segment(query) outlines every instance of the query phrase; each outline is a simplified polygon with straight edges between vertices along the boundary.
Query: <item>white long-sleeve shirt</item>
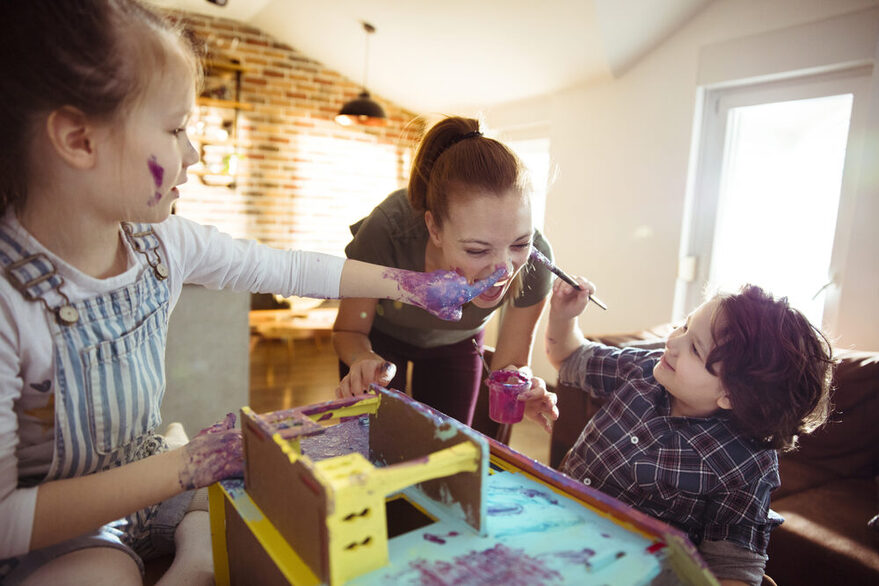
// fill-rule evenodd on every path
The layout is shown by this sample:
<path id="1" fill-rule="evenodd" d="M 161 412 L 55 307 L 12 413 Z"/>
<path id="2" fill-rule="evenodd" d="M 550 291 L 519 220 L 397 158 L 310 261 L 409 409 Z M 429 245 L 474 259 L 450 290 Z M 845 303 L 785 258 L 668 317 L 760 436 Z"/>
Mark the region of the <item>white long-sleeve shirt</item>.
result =
<path id="1" fill-rule="evenodd" d="M 54 394 L 55 384 L 53 339 L 49 324 L 54 319 L 40 302 L 26 300 L 6 278 L 0 277 L 0 560 L 28 552 L 34 517 L 37 487 L 18 488 L 19 478 L 42 476 L 48 471 L 53 453 L 54 429 Z M 168 220 L 152 226 L 161 243 L 158 254 L 169 269 L 170 309 L 176 305 L 184 283 L 198 284 L 211 289 L 231 289 L 237 291 L 330 298 L 338 298 L 343 258 L 311 252 L 278 250 L 249 240 L 235 239 L 213 227 L 204 226 L 177 216 L 171 216 Z M 64 280 L 63 291 L 73 303 L 134 283 L 148 267 L 142 254 L 135 252 L 124 238 L 128 251 L 128 269 L 121 274 L 104 280 L 90 277 L 58 258 L 27 233 L 10 212 L 1 222 L 29 252 L 47 254 Z"/>

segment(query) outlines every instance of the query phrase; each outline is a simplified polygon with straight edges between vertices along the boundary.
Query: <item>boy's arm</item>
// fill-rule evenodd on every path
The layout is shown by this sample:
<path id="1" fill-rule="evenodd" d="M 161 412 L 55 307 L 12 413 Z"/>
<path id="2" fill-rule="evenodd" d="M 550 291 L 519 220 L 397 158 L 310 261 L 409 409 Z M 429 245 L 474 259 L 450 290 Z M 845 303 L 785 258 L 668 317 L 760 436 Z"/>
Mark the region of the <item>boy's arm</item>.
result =
<path id="1" fill-rule="evenodd" d="M 698 548 L 703 559 L 722 586 L 751 586 L 760 584 L 763 576 L 767 559 L 766 555 L 751 551 L 740 545 L 725 541 L 703 541 Z"/>
<path id="2" fill-rule="evenodd" d="M 554 282 L 546 333 L 546 350 L 548 358 L 554 367 L 558 369 L 564 360 L 586 342 L 577 322 L 577 317 L 583 312 L 591 295 L 595 292 L 595 286 L 581 277 L 576 277 L 582 288 L 578 291 L 566 283 L 558 279 Z"/>

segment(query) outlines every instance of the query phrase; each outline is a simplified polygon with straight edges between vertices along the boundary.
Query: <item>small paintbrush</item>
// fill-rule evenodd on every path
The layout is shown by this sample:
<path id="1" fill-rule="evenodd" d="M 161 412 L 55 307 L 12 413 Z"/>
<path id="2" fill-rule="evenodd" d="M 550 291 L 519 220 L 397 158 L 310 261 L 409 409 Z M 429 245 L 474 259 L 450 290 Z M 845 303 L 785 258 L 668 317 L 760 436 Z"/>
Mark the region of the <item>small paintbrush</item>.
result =
<path id="1" fill-rule="evenodd" d="M 537 249 L 532 247 L 531 258 L 541 263 L 549 270 L 571 286 L 578 290 L 582 290 L 582 288 L 577 282 L 558 267 Z M 603 310 L 607 310 L 607 306 L 601 300 L 594 296 L 590 296 L 589 299 Z"/>
<path id="2" fill-rule="evenodd" d="M 472 342 L 481 360 L 487 375 L 491 376 L 491 371 L 487 363 L 484 358 L 484 355 L 478 344 L 475 339 L 471 339 Z"/>

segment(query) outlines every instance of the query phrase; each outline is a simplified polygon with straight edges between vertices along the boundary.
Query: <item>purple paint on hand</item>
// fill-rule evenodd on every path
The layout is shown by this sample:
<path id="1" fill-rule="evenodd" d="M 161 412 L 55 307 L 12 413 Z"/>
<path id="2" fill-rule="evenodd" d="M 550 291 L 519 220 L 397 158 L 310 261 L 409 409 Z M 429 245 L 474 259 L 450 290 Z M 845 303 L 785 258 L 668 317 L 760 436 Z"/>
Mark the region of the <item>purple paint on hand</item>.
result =
<path id="1" fill-rule="evenodd" d="M 178 477 L 180 485 L 186 490 L 204 487 L 226 478 L 243 475 L 243 444 L 240 430 L 234 429 L 236 418 L 234 414 L 230 413 L 223 420 L 203 430 L 182 448 L 184 452 L 184 466 Z"/>
<path id="2" fill-rule="evenodd" d="M 495 282 L 507 274 L 506 267 L 499 267 L 488 277 L 473 284 L 468 283 L 466 278 L 453 271 L 438 270 L 430 273 L 421 273 L 392 269 L 388 269 L 383 276 L 397 281 L 399 288 L 407 294 L 403 301 L 424 309 L 435 316 L 448 321 L 459 321 L 462 316 L 461 306 L 491 287 Z"/>

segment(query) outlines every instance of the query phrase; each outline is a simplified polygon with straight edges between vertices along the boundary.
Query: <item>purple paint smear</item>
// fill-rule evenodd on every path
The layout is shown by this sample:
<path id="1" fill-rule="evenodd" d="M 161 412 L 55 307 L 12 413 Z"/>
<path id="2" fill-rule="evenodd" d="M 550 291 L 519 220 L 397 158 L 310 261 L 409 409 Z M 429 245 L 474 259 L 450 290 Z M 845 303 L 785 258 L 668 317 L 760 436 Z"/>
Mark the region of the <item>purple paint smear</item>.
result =
<path id="1" fill-rule="evenodd" d="M 460 534 L 456 531 L 451 531 L 446 534 L 442 536 L 429 533 L 422 534 L 425 541 L 429 541 L 433 543 L 440 544 L 445 544 L 447 539 L 458 536 Z"/>
<path id="2" fill-rule="evenodd" d="M 553 554 L 554 556 L 571 564 L 590 566 L 591 560 L 596 554 L 596 551 L 590 548 L 585 548 L 581 550 L 564 551 Z"/>
<path id="3" fill-rule="evenodd" d="M 163 167 L 159 164 L 155 155 L 152 155 L 148 161 L 148 166 L 153 178 L 155 185 L 157 189 L 161 187 L 163 183 L 164 171 Z M 156 205 L 163 197 L 159 191 L 156 191 L 152 199 L 148 200 L 147 205 L 151 207 Z"/>
<path id="4" fill-rule="evenodd" d="M 448 321 L 459 321 L 462 316 L 461 306 L 485 291 L 506 274 L 506 267 L 499 267 L 490 276 L 471 285 L 466 278 L 453 271 L 438 270 L 430 273 L 422 273 L 393 269 L 386 269 L 384 276 L 397 282 L 400 290 L 406 293 L 402 301 L 423 309 L 435 316 Z"/>
<path id="5" fill-rule="evenodd" d="M 148 161 L 148 165 L 151 173 L 153 177 L 155 185 L 158 188 L 162 186 L 164 174 L 164 169 L 158 163 L 157 158 L 153 155 Z"/>
<path id="6" fill-rule="evenodd" d="M 325 428 L 323 433 L 300 439 L 302 453 L 315 461 L 350 453 L 357 452 L 369 460 L 369 415 L 361 415 L 356 417 L 346 418 L 335 425 Z"/>
<path id="7" fill-rule="evenodd" d="M 507 586 L 538 586 L 549 581 L 555 583 L 564 578 L 560 573 L 547 567 L 539 560 L 525 554 L 524 549 L 512 549 L 498 543 L 495 547 L 482 551 L 474 551 L 454 558 L 450 561 L 429 561 L 422 559 L 410 562 L 409 569 L 396 576 L 395 583 L 414 582 L 422 585 L 437 586 L 456 585 L 461 586 L 490 585 L 503 584 Z"/>
<path id="8" fill-rule="evenodd" d="M 187 444 L 183 447 L 185 462 L 184 467 L 180 472 L 178 478 L 180 485 L 187 490 L 207 486 L 219 480 L 243 475 L 243 446 L 241 432 L 235 428 L 236 416 L 230 412 L 223 420 L 201 431 Z"/>

